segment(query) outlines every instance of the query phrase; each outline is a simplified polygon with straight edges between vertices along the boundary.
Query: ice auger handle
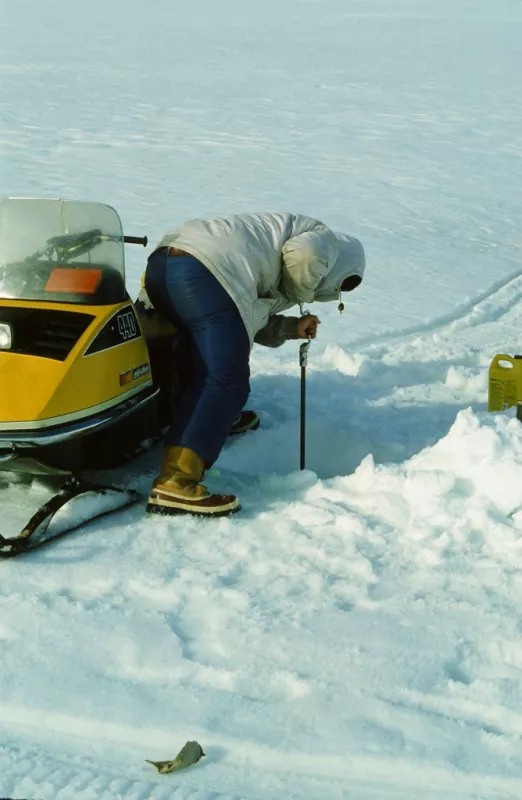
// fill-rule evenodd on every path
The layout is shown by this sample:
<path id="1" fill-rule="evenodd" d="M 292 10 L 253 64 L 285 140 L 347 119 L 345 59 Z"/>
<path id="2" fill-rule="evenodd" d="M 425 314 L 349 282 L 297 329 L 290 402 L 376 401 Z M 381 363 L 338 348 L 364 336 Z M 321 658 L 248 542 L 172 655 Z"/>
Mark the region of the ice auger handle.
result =
<path id="1" fill-rule="evenodd" d="M 130 244 L 140 244 L 144 246 L 142 247 L 146 247 L 148 243 L 148 236 L 140 237 L 128 236 L 124 236 L 124 242 Z"/>

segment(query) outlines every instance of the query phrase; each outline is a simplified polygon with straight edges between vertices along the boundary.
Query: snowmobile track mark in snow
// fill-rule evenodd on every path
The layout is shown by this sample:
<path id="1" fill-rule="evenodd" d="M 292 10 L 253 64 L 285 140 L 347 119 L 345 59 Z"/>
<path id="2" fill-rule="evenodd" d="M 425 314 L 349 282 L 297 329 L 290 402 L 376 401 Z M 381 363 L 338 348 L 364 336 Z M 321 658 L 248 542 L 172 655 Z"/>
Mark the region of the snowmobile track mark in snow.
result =
<path id="1" fill-rule="evenodd" d="M 474 327 L 484 322 L 495 321 L 508 312 L 520 302 L 520 292 L 518 286 L 522 273 L 518 270 L 492 284 L 485 290 L 468 301 L 441 315 L 420 323 L 401 328 L 388 330 L 376 335 L 365 336 L 352 342 L 351 347 L 365 348 L 391 344 L 398 339 L 404 339 L 414 336 L 428 336 L 450 326 L 458 325 L 465 328 Z M 470 321 L 470 317 L 482 306 L 502 295 L 504 291 L 508 295 L 505 300 L 499 299 L 496 310 L 489 312 L 482 310 L 482 318 Z"/>

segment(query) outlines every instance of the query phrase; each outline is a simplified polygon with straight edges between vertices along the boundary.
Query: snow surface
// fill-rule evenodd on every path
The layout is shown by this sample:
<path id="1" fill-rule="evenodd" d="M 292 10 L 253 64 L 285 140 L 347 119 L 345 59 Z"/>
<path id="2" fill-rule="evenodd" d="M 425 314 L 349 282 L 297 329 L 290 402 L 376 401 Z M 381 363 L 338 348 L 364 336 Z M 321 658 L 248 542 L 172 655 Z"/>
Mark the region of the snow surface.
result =
<path id="1" fill-rule="evenodd" d="M 519 0 L 246 0 L 133 1 L 0 0 L 0 194 L 57 196 L 106 201 L 119 209 L 127 233 L 158 240 L 165 230 L 189 217 L 249 210 L 289 210 L 307 213 L 362 239 L 369 263 L 363 287 L 345 299 L 345 315 L 321 305 L 322 327 L 309 356 L 308 470 L 299 472 L 299 370 L 296 344 L 254 352 L 251 406 L 261 414 L 263 428 L 229 444 L 209 478 L 210 487 L 238 492 L 245 510 L 234 518 L 215 521 L 147 519 L 142 505 L 109 517 L 23 560 L 0 563 L 0 796 L 41 800 L 280 800 L 291 797 L 312 800 L 519 800 L 522 792 L 522 429 L 511 411 L 491 416 L 486 410 L 488 364 L 494 353 L 520 351 L 522 151 L 519 80 L 522 73 L 522 5 Z M 12 533 L 47 496 L 46 486 L 0 478 L 2 524 Z M 185 772 L 161 777 L 144 759 L 172 759 L 187 739 L 197 739 L 208 755 Z M 146 494 L 161 454 L 157 449 L 118 476 Z M 129 287 L 136 292 L 147 252 L 128 248 Z"/>

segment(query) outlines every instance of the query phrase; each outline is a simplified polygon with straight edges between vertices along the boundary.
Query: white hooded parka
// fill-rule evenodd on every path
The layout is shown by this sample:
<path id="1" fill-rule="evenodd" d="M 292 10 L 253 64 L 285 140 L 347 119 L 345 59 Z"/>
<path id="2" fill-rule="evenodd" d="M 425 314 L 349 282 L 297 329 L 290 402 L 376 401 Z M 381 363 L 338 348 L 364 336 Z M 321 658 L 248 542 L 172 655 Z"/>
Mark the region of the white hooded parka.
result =
<path id="1" fill-rule="evenodd" d="M 348 277 L 354 277 L 354 288 L 363 278 L 365 266 L 365 254 L 361 243 L 351 236 L 332 232 L 325 224 L 313 218 L 285 212 L 275 213 L 261 212 L 243 214 L 211 219 L 192 219 L 163 237 L 156 247 L 174 247 L 193 255 L 213 274 L 237 305 L 252 344 L 256 333 L 266 325 L 269 317 L 298 304 L 339 298 L 342 281 Z"/>

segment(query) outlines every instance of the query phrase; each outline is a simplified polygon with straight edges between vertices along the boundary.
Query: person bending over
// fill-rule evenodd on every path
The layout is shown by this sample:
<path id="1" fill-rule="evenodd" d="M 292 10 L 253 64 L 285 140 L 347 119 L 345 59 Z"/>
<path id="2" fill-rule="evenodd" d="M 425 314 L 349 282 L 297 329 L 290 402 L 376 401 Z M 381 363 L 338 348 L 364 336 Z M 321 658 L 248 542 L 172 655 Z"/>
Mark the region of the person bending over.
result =
<path id="1" fill-rule="evenodd" d="M 333 232 L 321 221 L 298 214 L 261 212 L 226 216 L 219 218 L 190 220 L 163 237 L 148 259 L 143 286 L 155 310 L 184 336 L 190 350 L 192 370 L 165 441 L 165 452 L 158 477 L 154 481 L 146 511 L 167 514 L 185 513 L 209 516 L 219 516 L 240 510 L 239 499 L 232 495 L 212 494 L 202 483 L 205 470 L 214 464 L 250 393 L 249 356 L 254 342 L 275 348 L 288 339 L 315 338 L 320 320 L 313 314 L 291 318 L 280 313 L 296 305 L 316 301 L 340 301 L 341 291 L 351 291 L 361 283 L 366 268 L 363 245 L 351 235 Z"/>

